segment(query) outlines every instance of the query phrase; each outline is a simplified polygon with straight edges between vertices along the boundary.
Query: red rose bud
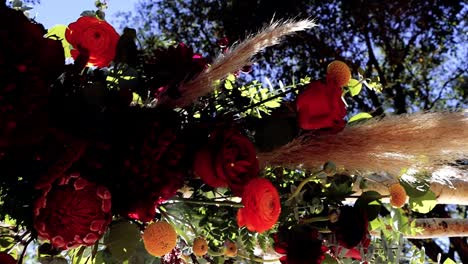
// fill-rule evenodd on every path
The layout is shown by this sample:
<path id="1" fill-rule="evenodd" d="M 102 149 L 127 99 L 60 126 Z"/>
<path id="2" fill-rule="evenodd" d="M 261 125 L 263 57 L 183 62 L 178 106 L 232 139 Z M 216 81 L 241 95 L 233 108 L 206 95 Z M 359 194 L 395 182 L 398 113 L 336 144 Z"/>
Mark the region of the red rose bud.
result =
<path id="1" fill-rule="evenodd" d="M 237 216 L 237 220 L 239 227 L 246 226 L 249 231 L 261 233 L 272 228 L 278 220 L 281 211 L 280 198 L 277 189 L 273 186 L 271 182 L 263 178 L 257 178 L 250 181 L 245 188 L 242 197 L 243 208 L 239 209 Z"/>
<path id="2" fill-rule="evenodd" d="M 52 185 L 48 188 L 43 188 L 43 195 L 36 200 L 34 208 L 34 226 L 40 237 L 50 240 L 51 244 L 56 248 L 61 249 L 67 249 L 76 247 L 80 245 L 90 246 L 94 244 L 104 233 L 111 220 L 111 195 L 107 188 L 88 181 L 76 175 L 71 175 L 60 178 Z"/>
<path id="3" fill-rule="evenodd" d="M 258 176 L 259 168 L 255 147 L 249 139 L 235 130 L 224 130 L 218 129 L 212 133 L 206 145 L 196 153 L 194 161 L 194 173 L 198 176 L 208 185 L 214 187 L 229 187 L 235 195 L 242 195 L 245 185 L 252 179 Z"/>
<path id="4" fill-rule="evenodd" d="M 343 129 L 346 123 L 343 119 L 346 115 L 346 107 L 341 97 L 342 93 L 342 89 L 338 86 L 320 81 L 312 81 L 303 92 L 298 95 L 296 103 L 296 107 L 298 114 L 298 122 L 300 127 L 305 130 L 332 129 L 330 130 L 338 132 Z"/>
<path id="5" fill-rule="evenodd" d="M 119 35 L 112 26 L 105 21 L 94 17 L 82 16 L 75 22 L 71 23 L 68 27 L 65 33 L 65 38 L 75 49 L 70 51 L 74 59 L 77 59 L 80 53 L 80 49 L 86 49 L 89 53 L 88 66 L 107 67 L 114 58 L 117 44 L 119 39 Z"/>

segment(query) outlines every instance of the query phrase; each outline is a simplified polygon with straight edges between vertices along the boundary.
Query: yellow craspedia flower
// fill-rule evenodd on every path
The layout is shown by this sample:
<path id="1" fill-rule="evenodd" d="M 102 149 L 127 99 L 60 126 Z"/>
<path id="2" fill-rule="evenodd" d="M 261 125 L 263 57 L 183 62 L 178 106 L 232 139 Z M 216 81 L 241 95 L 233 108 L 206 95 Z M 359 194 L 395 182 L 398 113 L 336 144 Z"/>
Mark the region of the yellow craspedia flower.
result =
<path id="1" fill-rule="evenodd" d="M 347 65 L 347 64 L 341 61 L 335 60 L 328 65 L 327 70 L 327 81 L 335 84 L 341 87 L 347 85 L 351 78 L 351 73 L 350 69 Z"/>
<path id="2" fill-rule="evenodd" d="M 393 207 L 397 208 L 401 208 L 406 202 L 407 198 L 407 195 L 405 189 L 398 183 L 391 185 L 389 189 L 390 197 L 390 203 Z"/>
<path id="3" fill-rule="evenodd" d="M 147 226 L 142 236 L 145 248 L 151 255 L 159 257 L 171 252 L 172 249 L 175 248 L 177 239 L 177 234 L 175 230 L 169 223 L 161 221 L 162 222 L 154 222 Z"/>
<path id="4" fill-rule="evenodd" d="M 207 242 L 204 238 L 200 237 L 194 240 L 192 249 L 194 254 L 197 256 L 202 256 L 208 253 L 208 246 Z"/>
<path id="5" fill-rule="evenodd" d="M 233 257 L 237 256 L 237 252 L 238 250 L 237 246 L 234 242 L 228 241 L 227 241 L 223 244 L 225 245 L 224 254 L 225 256 L 229 257 Z"/>

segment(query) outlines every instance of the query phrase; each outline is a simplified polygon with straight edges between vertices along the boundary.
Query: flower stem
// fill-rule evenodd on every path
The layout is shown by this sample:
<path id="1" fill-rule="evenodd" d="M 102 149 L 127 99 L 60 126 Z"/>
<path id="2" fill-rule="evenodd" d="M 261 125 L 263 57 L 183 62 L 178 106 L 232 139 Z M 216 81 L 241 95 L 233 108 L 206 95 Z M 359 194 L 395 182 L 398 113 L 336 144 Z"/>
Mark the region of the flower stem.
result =
<path id="1" fill-rule="evenodd" d="M 309 182 L 313 180 L 323 173 L 323 171 L 319 171 L 319 172 L 313 174 L 307 178 L 302 181 L 297 188 L 288 199 L 287 202 L 291 201 L 293 199 L 298 195 L 299 195 L 303 187 Z"/>
<path id="2" fill-rule="evenodd" d="M 259 263 L 270 262 L 277 262 L 280 260 L 278 259 L 265 259 L 256 257 L 252 257 L 244 255 L 238 253 L 237 255 L 238 257 L 252 261 L 259 262 Z"/>
<path id="3" fill-rule="evenodd" d="M 307 219 L 301 220 L 301 223 L 307 223 L 322 222 L 330 220 L 328 216 L 318 216 L 316 217 L 312 217 Z"/>
<path id="4" fill-rule="evenodd" d="M 191 199 L 177 198 L 173 198 L 167 201 L 181 202 L 189 204 L 202 205 L 207 205 L 224 206 L 228 206 L 237 208 L 241 208 L 244 206 L 240 203 L 228 201 L 211 201 L 201 200 Z"/>
<path id="5" fill-rule="evenodd" d="M 225 254 L 222 252 L 216 252 L 210 249 L 208 249 L 208 254 L 213 257 L 219 256 L 223 256 Z"/>

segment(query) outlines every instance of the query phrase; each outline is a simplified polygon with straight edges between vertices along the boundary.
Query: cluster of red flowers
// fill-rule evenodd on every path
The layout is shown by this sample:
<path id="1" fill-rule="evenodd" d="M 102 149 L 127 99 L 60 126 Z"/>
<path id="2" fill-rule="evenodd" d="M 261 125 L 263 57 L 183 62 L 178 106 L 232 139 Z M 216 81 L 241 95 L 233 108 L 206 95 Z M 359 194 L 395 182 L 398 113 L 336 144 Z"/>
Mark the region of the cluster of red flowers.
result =
<path id="1" fill-rule="evenodd" d="M 195 156 L 194 163 L 194 171 L 195 175 L 200 177 L 208 185 L 214 187 L 229 187 L 234 194 L 238 196 L 242 196 L 242 202 L 245 207 L 238 210 L 237 219 L 239 227 L 245 226 L 251 231 L 261 233 L 273 227 L 278 220 L 279 215 L 281 211 L 280 198 L 278 192 L 274 186 L 266 179 L 258 177 L 259 169 L 255 148 L 251 141 L 236 130 L 231 129 L 229 130 L 218 129 L 211 133 L 207 143 L 199 150 Z"/>
<path id="2" fill-rule="evenodd" d="M 83 245 L 89 246 L 99 240 L 107 228 L 114 213 L 147 223 L 155 219 L 157 206 L 170 197 L 183 185 L 185 174 L 191 172 L 213 188 L 228 187 L 234 195 L 241 197 L 244 207 L 237 211 L 237 222 L 239 227 L 246 227 L 249 231 L 262 233 L 276 225 L 281 212 L 280 194 L 269 180 L 259 177 L 259 164 L 255 147 L 249 138 L 236 129 L 214 128 L 204 135 L 198 149 L 189 149 L 188 143 L 182 140 L 180 130 L 185 129 L 178 118 L 166 123 L 153 117 L 167 113 L 145 111 L 148 115 L 143 115 L 139 112 L 122 111 L 117 118 L 111 112 L 106 137 L 96 132 L 85 150 L 55 178 L 47 174 L 35 185 L 41 193 L 34 204 L 34 227 L 40 237 L 49 240 L 56 249 L 68 249 Z M 43 38 L 43 31 L 39 26 L 28 21 L 21 13 L 0 7 L 0 14 L 18 25 L 15 30 L 21 29 L 29 34 L 19 34 L 2 28 L 0 33 L 15 43 L 0 42 L 0 50 L 12 50 L 12 54 L 0 53 L 0 61 L 5 63 L 0 65 L 0 79 L 6 80 L 6 85 L 1 87 L 0 106 L 0 146 L 5 145 L 16 126 L 16 121 L 25 119 L 32 120 L 32 113 L 48 102 L 34 102 L 36 98 L 48 97 L 49 85 L 63 70 L 64 58 L 61 42 Z M 305 130 L 323 130 L 337 132 L 344 129 L 346 110 L 342 97 L 342 87 L 350 78 L 349 67 L 339 63 L 331 63 L 326 80 L 313 82 L 297 97 L 296 106 L 299 127 Z M 203 71 L 207 64 L 206 60 L 183 43 L 173 47 L 155 50 L 144 64 L 145 73 L 152 76 L 146 84 L 150 89 L 153 97 L 158 98 L 163 95 L 178 98 L 178 86 Z M 120 36 L 113 27 L 105 21 L 95 17 L 84 16 L 69 25 L 65 33 L 66 40 L 74 47 L 71 53 L 80 69 L 86 66 L 108 67 L 115 58 Z M 277 240 L 277 251 L 286 255 L 281 262 L 290 264 L 320 263 L 324 254 L 322 243 L 315 231 L 306 226 L 298 226 Z M 353 208 L 344 206 L 341 210 L 340 219 L 330 227 L 341 246 L 350 249 L 360 245 L 367 246 L 363 239 L 367 234 L 367 219 Z M 29 105 L 22 110 L 12 107 L 12 102 L 19 98 L 20 103 Z M 177 113 L 170 111 L 165 118 L 170 119 Z M 224 49 L 228 44 L 225 38 L 220 44 Z M 70 173 L 71 167 L 83 175 Z M 359 224 L 351 228 L 347 225 L 351 222 Z M 24 92 L 34 83 L 28 95 Z M 19 116 L 12 116 L 15 110 L 19 110 Z M 136 115 L 147 120 L 133 119 Z M 99 162 L 96 153 L 102 154 Z"/>
<path id="3" fill-rule="evenodd" d="M 21 11 L 17 11 L 0 6 L 0 81 L 0 147 L 6 147 L 15 142 L 26 142 L 33 141 L 41 136 L 41 128 L 47 121 L 43 114 L 44 108 L 47 104 L 47 97 L 50 92 L 50 85 L 54 79 L 60 75 L 64 68 L 64 51 L 59 41 L 44 38 L 45 30 L 41 25 L 30 22 Z M 35 133 L 30 133 L 31 129 Z"/>

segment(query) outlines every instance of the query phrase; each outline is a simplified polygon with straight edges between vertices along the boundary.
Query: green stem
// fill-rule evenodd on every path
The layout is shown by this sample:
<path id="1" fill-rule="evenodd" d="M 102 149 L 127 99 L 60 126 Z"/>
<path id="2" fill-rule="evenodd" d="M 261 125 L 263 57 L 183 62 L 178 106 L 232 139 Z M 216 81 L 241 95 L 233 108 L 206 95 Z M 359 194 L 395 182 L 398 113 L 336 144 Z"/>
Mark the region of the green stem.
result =
<path id="1" fill-rule="evenodd" d="M 241 208 L 244 206 L 240 203 L 228 201 L 210 201 L 191 199 L 177 198 L 173 198 L 167 201 L 170 201 L 181 202 L 189 204 L 202 205 L 207 205 L 224 206 L 228 206 L 237 208 Z"/>
<path id="2" fill-rule="evenodd" d="M 278 259 L 264 259 L 262 258 L 252 257 L 244 255 L 238 253 L 237 256 L 248 260 L 257 262 L 261 263 L 268 262 L 277 262 L 280 260 Z"/>
<path id="3" fill-rule="evenodd" d="M 318 232 L 328 234 L 333 232 L 327 228 L 323 227 L 314 227 L 319 230 L 318 231 Z"/>
<path id="4" fill-rule="evenodd" d="M 297 188 L 293 193 L 288 199 L 287 202 L 291 201 L 293 199 L 298 195 L 299 195 L 303 187 L 309 182 L 313 180 L 319 176 L 319 175 L 323 173 L 323 171 L 319 171 L 319 172 L 313 174 L 307 178 L 302 181 Z"/>
<path id="5" fill-rule="evenodd" d="M 330 220 L 328 216 L 316 216 L 318 217 L 313 217 L 303 220 L 300 221 L 303 223 L 307 223 L 322 222 Z"/>
<path id="6" fill-rule="evenodd" d="M 208 249 L 208 253 L 209 255 L 214 257 L 218 256 L 222 256 L 225 254 L 222 252 L 216 252 L 210 249 Z"/>

